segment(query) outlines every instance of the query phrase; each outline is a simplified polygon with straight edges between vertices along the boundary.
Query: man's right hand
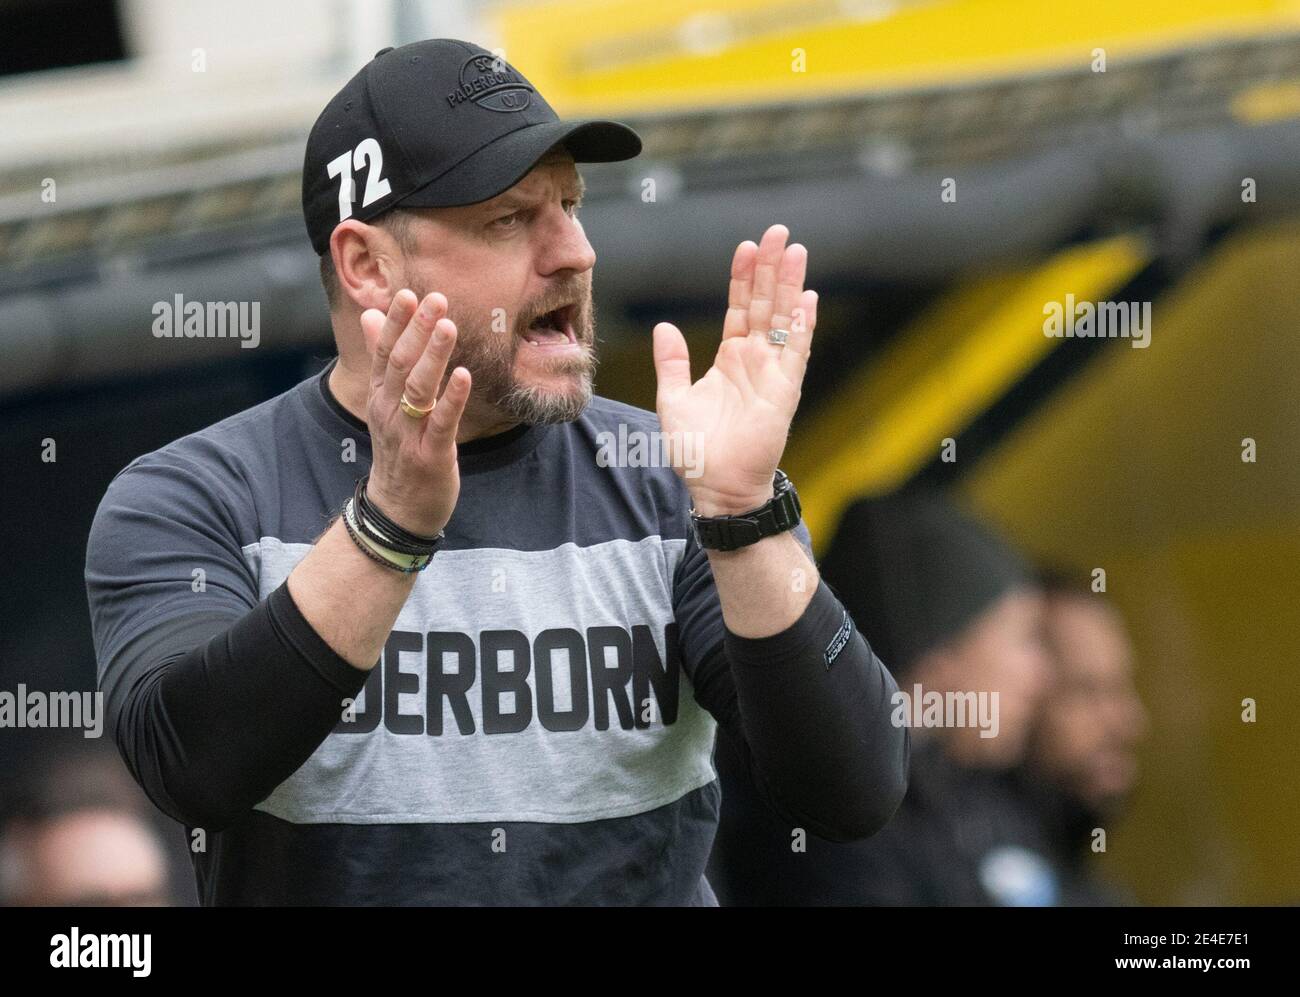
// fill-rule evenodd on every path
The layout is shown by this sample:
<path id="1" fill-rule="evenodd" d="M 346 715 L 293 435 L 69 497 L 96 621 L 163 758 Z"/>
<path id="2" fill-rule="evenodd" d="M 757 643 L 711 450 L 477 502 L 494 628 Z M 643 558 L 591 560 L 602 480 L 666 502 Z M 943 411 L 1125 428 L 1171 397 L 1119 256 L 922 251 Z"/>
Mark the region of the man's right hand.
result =
<path id="1" fill-rule="evenodd" d="M 439 397 L 438 392 L 457 337 L 456 325 L 446 316 L 448 305 L 445 296 L 435 291 L 418 303 L 414 292 L 404 288 L 395 295 L 386 315 L 378 309 L 367 309 L 361 316 L 362 331 L 373 360 L 366 413 L 372 448 L 372 463 L 366 494 L 378 509 L 403 528 L 421 535 L 437 535 L 450 519 L 460 492 L 456 440 L 459 423 L 470 393 L 471 379 L 468 369 L 456 367 Z M 424 418 L 414 418 L 399 408 L 403 393 L 413 407 L 434 410 Z"/>

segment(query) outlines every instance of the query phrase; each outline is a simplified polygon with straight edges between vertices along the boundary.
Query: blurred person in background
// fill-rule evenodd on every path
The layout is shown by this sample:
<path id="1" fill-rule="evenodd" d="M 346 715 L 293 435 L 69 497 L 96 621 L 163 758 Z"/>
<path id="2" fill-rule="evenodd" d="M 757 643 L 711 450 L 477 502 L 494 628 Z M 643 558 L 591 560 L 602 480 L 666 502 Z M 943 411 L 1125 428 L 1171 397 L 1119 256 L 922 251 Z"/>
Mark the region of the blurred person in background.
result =
<path id="1" fill-rule="evenodd" d="M 1073 905 L 1110 905 L 1135 902 L 1130 894 L 1100 880 L 1088 866 L 1094 832 L 1115 820 L 1125 810 L 1138 776 L 1136 750 L 1148 731 L 1149 721 L 1133 679 L 1133 650 L 1126 627 L 1117 610 L 1101 596 L 1067 581 L 1065 575 L 1053 573 L 1044 576 L 1046 637 L 1052 676 L 1031 739 L 1026 763 L 1020 774 L 1026 799 L 1040 811 L 1062 888 L 1063 902 Z"/>
<path id="2" fill-rule="evenodd" d="M 171 906 L 176 900 L 171 890 L 172 861 L 141 795 L 112 750 L 97 747 L 57 750 L 47 761 L 32 765 L 20 778 L 0 812 L 0 904 L 7 906 Z"/>
<path id="3" fill-rule="evenodd" d="M 936 494 L 915 492 L 859 501 L 846 512 L 821 565 L 824 579 L 836 590 L 875 652 L 897 677 L 899 689 L 914 699 L 932 693 L 996 693 L 995 724 L 979 724 L 968 714 L 966 726 L 913 726 L 911 780 L 904 801 L 890 823 L 868 840 L 838 845 L 799 831 L 764 806 L 721 740 L 715 760 L 724 785 L 721 822 L 709 874 L 723 904 L 748 905 L 876 904 L 887 905 L 1049 905 L 1060 901 L 1060 890 L 1038 817 L 1010 774 L 1022 761 L 1049 673 L 1042 636 L 1043 598 L 1029 569 L 1003 541 Z M 903 702 L 896 722 L 913 722 L 917 707 Z"/>

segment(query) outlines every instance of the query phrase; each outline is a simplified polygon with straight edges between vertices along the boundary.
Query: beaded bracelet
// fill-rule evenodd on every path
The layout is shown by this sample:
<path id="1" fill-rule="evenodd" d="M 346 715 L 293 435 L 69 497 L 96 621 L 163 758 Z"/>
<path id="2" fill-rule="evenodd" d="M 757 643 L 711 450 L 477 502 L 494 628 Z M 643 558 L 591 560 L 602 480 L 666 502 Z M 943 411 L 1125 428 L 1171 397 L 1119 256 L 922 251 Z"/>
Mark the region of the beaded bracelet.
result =
<path id="1" fill-rule="evenodd" d="M 363 534 L 376 543 L 403 554 L 422 555 L 434 553 L 441 544 L 445 534 L 440 531 L 436 536 L 424 536 L 405 529 L 390 519 L 369 500 L 366 490 L 367 475 L 358 481 L 353 498 L 353 509 L 357 527 Z"/>
<path id="2" fill-rule="evenodd" d="M 416 573 L 427 567 L 432 562 L 432 553 L 412 554 L 389 549 L 361 533 L 360 524 L 356 518 L 353 500 L 351 498 L 344 507 L 342 518 L 348 534 L 361 551 L 369 558 L 384 566 L 405 574 Z"/>

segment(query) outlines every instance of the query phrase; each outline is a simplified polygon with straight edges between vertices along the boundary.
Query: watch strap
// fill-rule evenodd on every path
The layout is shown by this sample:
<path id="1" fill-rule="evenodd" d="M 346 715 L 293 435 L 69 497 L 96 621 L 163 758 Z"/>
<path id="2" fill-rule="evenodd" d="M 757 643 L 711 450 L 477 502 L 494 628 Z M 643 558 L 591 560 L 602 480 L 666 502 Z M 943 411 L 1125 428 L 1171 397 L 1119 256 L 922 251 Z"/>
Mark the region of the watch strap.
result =
<path id="1" fill-rule="evenodd" d="M 773 498 L 757 509 L 742 514 L 727 516 L 703 517 L 691 512 L 691 520 L 697 541 L 703 548 L 725 551 L 734 550 L 753 544 L 764 538 L 794 529 L 801 520 L 801 507 L 795 490 L 788 477 L 778 469 L 775 476 Z"/>

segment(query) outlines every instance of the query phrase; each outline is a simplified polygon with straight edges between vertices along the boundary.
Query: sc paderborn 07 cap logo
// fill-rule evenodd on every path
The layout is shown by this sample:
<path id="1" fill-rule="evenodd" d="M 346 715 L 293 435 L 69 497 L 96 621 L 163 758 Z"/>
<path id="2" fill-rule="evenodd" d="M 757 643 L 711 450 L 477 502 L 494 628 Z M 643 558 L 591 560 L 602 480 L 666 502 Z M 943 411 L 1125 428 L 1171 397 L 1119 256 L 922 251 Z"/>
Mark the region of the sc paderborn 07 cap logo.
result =
<path id="1" fill-rule="evenodd" d="M 533 88 L 503 59 L 487 54 L 477 54 L 466 60 L 459 71 L 459 86 L 446 97 L 450 108 L 455 109 L 468 100 L 484 108 L 501 112 L 522 111 L 530 105 Z"/>

